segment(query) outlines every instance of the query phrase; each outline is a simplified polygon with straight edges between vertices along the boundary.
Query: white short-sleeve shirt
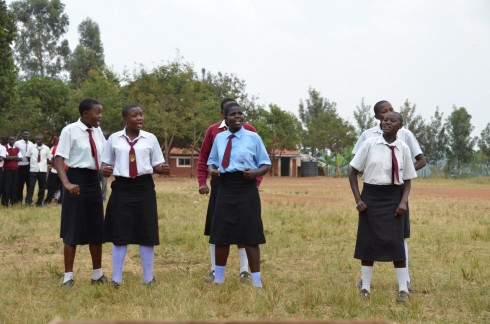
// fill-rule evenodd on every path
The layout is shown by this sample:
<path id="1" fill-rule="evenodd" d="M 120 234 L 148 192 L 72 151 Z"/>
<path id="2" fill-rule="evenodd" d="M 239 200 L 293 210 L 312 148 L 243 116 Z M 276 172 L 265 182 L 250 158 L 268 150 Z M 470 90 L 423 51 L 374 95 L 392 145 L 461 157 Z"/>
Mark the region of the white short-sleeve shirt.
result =
<path id="1" fill-rule="evenodd" d="M 29 161 L 27 159 L 27 152 L 34 146 L 33 142 L 29 141 L 26 142 L 26 141 L 22 139 L 17 141 L 14 144 L 14 146 L 19 148 L 22 155 L 23 156 L 21 160 L 19 162 L 18 160 L 18 165 L 21 166 L 29 165 Z"/>
<path id="2" fill-rule="evenodd" d="M 61 132 L 55 156 L 63 157 L 67 166 L 71 168 L 83 168 L 97 170 L 94 157 L 93 158 L 88 133 L 87 131 L 88 127 L 79 120 L 76 122 L 65 126 Z M 106 142 L 105 138 L 100 127 L 92 127 L 92 134 L 97 150 L 99 164 L 101 164 L 101 155 Z"/>
<path id="3" fill-rule="evenodd" d="M 0 157 L 1 157 L 5 158 L 1 161 L 0 162 L 0 168 L 3 167 L 4 163 L 4 159 L 5 159 L 7 155 L 7 151 L 5 147 L 6 146 L 0 145 Z"/>
<path id="4" fill-rule="evenodd" d="M 52 159 L 51 149 L 44 144 L 40 147 L 37 145 L 33 145 L 27 153 L 27 157 L 30 158 L 30 172 L 47 172 L 48 166 L 48 160 Z M 40 159 L 40 162 L 38 162 L 38 155 Z"/>
<path id="5" fill-rule="evenodd" d="M 392 181 L 392 158 L 391 149 L 386 146 L 388 145 L 396 147 L 394 151 L 397 159 L 399 171 L 399 181 L 395 180 L 395 184 L 400 185 L 405 180 L 416 178 L 417 174 L 414 167 L 408 145 L 398 139 L 394 142 L 390 144 L 386 142 L 382 135 L 381 136 L 369 138 L 362 143 L 359 149 L 350 163 L 352 167 L 363 173 L 362 180 L 366 183 L 377 185 L 390 185 Z"/>
<path id="6" fill-rule="evenodd" d="M 138 140 L 134 145 L 138 175 L 153 174 L 153 167 L 165 162 L 162 150 L 155 135 L 146 131 L 140 130 L 139 135 L 134 141 Z M 111 135 L 107 141 L 105 148 L 102 155 L 102 163 L 114 166 L 113 173 L 114 176 L 129 177 L 129 156 L 130 146 L 128 142 L 130 140 L 126 135 L 126 128 Z"/>
<path id="7" fill-rule="evenodd" d="M 423 153 L 418 142 L 415 137 L 411 131 L 403 127 L 398 130 L 397 134 L 397 138 L 407 144 L 410 149 L 411 156 L 414 160 L 416 156 Z M 377 126 L 371 128 L 364 131 L 359 138 L 354 147 L 352 153 L 356 155 L 361 145 L 366 139 L 374 137 L 378 137 L 383 134 L 383 132 L 378 124 Z"/>

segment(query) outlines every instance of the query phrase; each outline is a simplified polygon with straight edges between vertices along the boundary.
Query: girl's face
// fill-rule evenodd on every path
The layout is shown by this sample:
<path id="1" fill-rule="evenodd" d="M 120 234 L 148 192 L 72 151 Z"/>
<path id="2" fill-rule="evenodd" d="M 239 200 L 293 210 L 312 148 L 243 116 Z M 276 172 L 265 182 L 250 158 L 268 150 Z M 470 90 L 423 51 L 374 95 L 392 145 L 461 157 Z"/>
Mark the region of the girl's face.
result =
<path id="1" fill-rule="evenodd" d="M 244 120 L 244 116 L 241 107 L 237 106 L 232 107 L 228 109 L 228 114 L 225 119 L 226 119 L 226 123 L 228 126 L 231 132 L 235 132 L 239 130 L 242 126 Z"/>
<path id="2" fill-rule="evenodd" d="M 124 119 L 126 123 L 126 127 L 132 130 L 138 131 L 142 129 L 143 127 L 144 118 L 142 109 L 139 107 L 134 107 L 130 109 L 129 109 L 126 116 L 125 115 L 123 119 Z"/>
<path id="3" fill-rule="evenodd" d="M 397 115 L 398 114 L 391 113 L 387 113 L 382 121 L 381 126 L 382 130 L 385 135 L 396 135 L 398 131 L 402 126 L 402 125 Z"/>
<path id="4" fill-rule="evenodd" d="M 102 105 L 98 104 L 93 106 L 90 110 L 84 112 L 83 115 L 83 122 L 88 126 L 94 127 L 96 128 L 100 126 L 100 122 L 102 121 Z"/>
<path id="5" fill-rule="evenodd" d="M 386 103 L 381 104 L 380 108 L 379 108 L 377 113 L 375 114 L 375 118 L 381 121 L 383 121 L 386 114 L 394 111 L 392 105 L 388 102 L 384 102 Z"/>
<path id="6" fill-rule="evenodd" d="M 9 145 L 13 147 L 15 143 L 15 137 L 12 136 L 8 138 L 8 141 Z"/>

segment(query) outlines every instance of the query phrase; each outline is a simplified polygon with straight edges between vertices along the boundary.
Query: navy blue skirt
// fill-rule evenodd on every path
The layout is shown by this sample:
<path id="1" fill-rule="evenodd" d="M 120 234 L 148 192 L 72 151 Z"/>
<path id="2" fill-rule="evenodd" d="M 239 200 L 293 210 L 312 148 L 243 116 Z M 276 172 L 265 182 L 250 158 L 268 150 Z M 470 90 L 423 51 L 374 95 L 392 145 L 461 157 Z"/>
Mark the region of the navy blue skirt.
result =
<path id="1" fill-rule="evenodd" d="M 220 184 L 217 196 L 211 227 L 210 243 L 218 245 L 238 244 L 251 245 L 256 245 L 266 243 L 261 216 L 261 204 L 256 179 L 249 180 L 245 179 L 242 172 L 234 172 L 220 174 Z"/>
<path id="2" fill-rule="evenodd" d="M 367 209 L 364 213 L 359 213 L 359 219 L 356 244 L 354 258 L 367 261 L 400 261 L 405 260 L 404 241 L 404 216 L 395 216 L 395 211 L 401 199 L 403 191 L 403 186 L 395 185 L 373 185 L 364 183 L 361 198 L 367 204 Z"/>
<path id="3" fill-rule="evenodd" d="M 157 205 L 155 187 L 152 175 L 148 174 L 139 176 L 134 179 L 122 177 L 116 177 L 111 186 L 112 191 L 108 201 L 104 226 L 104 238 L 106 242 L 111 242 L 116 245 L 136 244 L 150 246 L 159 245 L 159 234 Z"/>
<path id="4" fill-rule="evenodd" d="M 103 224 L 104 220 L 103 211 L 103 200 L 102 200 L 100 183 L 98 171 L 89 169 L 69 168 L 66 173 L 70 183 L 79 185 L 80 189 L 80 195 L 73 194 L 63 188 L 63 197 L 61 217 L 60 236 L 65 244 L 73 245 L 96 244 L 101 244 L 104 242 L 103 237 Z"/>

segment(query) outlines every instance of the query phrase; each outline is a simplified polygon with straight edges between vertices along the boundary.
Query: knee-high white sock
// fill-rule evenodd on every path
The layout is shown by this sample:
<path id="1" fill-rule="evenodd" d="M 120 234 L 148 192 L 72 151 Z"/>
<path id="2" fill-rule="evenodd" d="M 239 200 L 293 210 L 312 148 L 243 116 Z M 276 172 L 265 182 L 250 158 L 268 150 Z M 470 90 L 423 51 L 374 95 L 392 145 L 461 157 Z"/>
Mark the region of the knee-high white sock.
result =
<path id="1" fill-rule="evenodd" d="M 251 275 L 252 282 L 256 287 L 261 288 L 262 288 L 261 276 L 261 272 L 252 272 Z"/>
<path id="2" fill-rule="evenodd" d="M 238 248 L 238 252 L 240 265 L 240 273 L 245 272 L 243 271 L 248 272 L 248 260 L 245 248 Z"/>
<path id="3" fill-rule="evenodd" d="M 125 245 L 113 245 L 112 248 L 112 280 L 117 283 L 121 283 L 122 281 L 122 275 L 123 267 L 127 250 L 127 246 Z"/>
<path id="4" fill-rule="evenodd" d="M 220 266 L 216 265 L 215 268 L 215 279 L 214 283 L 218 284 L 222 284 L 224 282 L 224 278 L 226 267 L 227 266 Z"/>
<path id="5" fill-rule="evenodd" d="M 148 283 L 153 280 L 153 274 L 154 252 L 154 246 L 148 246 L 140 245 L 139 247 L 143 273 L 143 283 Z"/>
<path id="6" fill-rule="evenodd" d="M 395 268 L 395 270 L 399 287 L 399 291 L 403 291 L 408 292 L 407 282 L 406 269 L 407 268 Z"/>
<path id="7" fill-rule="evenodd" d="M 409 266 L 408 251 L 408 244 L 407 239 L 404 239 L 404 244 L 406 259 L 405 258 L 406 264 L 406 271 L 407 281 L 410 282 L 411 282 L 410 276 L 409 273 L 409 269 L 408 264 Z"/>
<path id="8" fill-rule="evenodd" d="M 213 270 L 214 271 L 216 266 L 215 261 L 216 257 L 215 259 L 215 244 L 210 244 L 210 252 L 211 266 L 211 270 Z"/>
<path id="9" fill-rule="evenodd" d="M 370 292 L 370 285 L 372 276 L 373 268 L 372 266 L 361 266 L 361 273 L 362 285 L 361 289 L 365 289 Z"/>

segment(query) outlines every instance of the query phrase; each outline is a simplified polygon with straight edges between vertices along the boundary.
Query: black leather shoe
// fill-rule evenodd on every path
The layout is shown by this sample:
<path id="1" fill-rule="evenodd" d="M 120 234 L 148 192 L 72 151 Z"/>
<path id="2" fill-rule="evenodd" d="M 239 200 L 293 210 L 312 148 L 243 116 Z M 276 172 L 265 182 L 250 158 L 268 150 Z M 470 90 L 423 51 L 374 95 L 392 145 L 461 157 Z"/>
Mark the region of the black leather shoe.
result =
<path id="1" fill-rule="evenodd" d="M 91 279 L 91 283 L 92 285 L 97 284 L 102 284 L 107 283 L 108 280 L 107 279 L 103 274 L 99 279 Z"/>
<path id="2" fill-rule="evenodd" d="M 74 281 L 73 279 L 69 279 L 69 280 L 63 283 L 62 283 L 61 287 L 64 288 L 69 288 L 73 286 L 74 285 Z"/>

